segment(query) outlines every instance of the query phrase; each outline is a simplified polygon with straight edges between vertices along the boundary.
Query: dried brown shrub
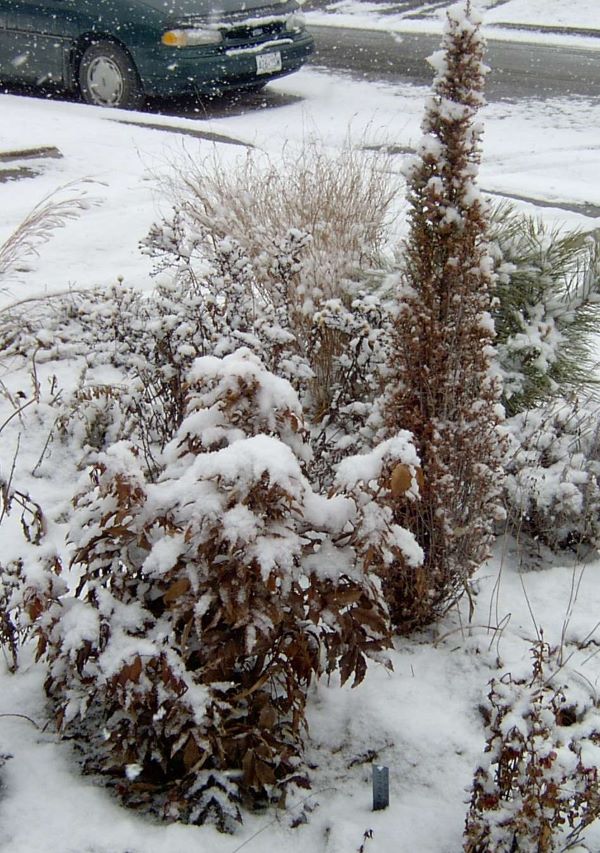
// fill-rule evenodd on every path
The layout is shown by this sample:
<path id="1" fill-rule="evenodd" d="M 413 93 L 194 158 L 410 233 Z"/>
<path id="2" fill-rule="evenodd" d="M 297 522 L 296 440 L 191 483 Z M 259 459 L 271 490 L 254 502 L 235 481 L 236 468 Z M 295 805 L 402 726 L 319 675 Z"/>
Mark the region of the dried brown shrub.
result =
<path id="1" fill-rule="evenodd" d="M 11 482 L 0 482 L 0 526 L 10 516 L 18 515 L 24 541 L 19 557 L 2 558 L 0 562 L 0 645 L 7 651 L 9 671 L 16 672 L 18 665 L 20 648 L 24 640 L 36 632 L 39 621 L 65 591 L 65 585 L 60 577 L 62 569 L 59 557 L 54 550 L 45 543 L 46 529 L 46 520 L 40 506 L 27 494 L 13 487 Z M 37 651 L 43 650 L 41 645 Z"/>
<path id="2" fill-rule="evenodd" d="M 339 670 L 342 681 L 363 679 L 367 655 L 377 655 L 388 643 L 386 615 L 378 599 L 376 583 L 366 573 L 340 574 L 335 559 L 343 559 L 327 530 L 328 501 L 313 494 L 301 469 L 309 454 L 301 411 L 290 384 L 269 374 L 247 350 L 222 359 L 200 358 L 188 376 L 186 416 L 175 438 L 165 449 L 157 482 L 147 482 L 138 449 L 120 441 L 99 456 L 90 473 L 91 481 L 78 492 L 71 536 L 75 547 L 74 568 L 81 573 L 76 595 L 51 612 L 44 635 L 50 666 L 46 689 L 55 704 L 60 730 L 84 745 L 87 770 L 104 774 L 125 801 L 168 818 L 197 823 L 212 820 L 227 830 L 240 818 L 239 803 L 250 806 L 279 801 L 289 786 L 309 784 L 302 760 L 307 690 L 314 677 Z"/>
<path id="3" fill-rule="evenodd" d="M 207 260 L 216 271 L 212 293 L 229 293 L 228 280 L 234 275 L 245 308 L 239 319 L 247 320 L 248 306 L 254 306 L 254 321 L 240 323 L 266 346 L 259 354 L 271 369 L 285 374 L 302 394 L 303 405 L 309 419 L 326 429 L 340 409 L 359 398 L 363 386 L 372 392 L 378 383 L 372 368 L 385 337 L 380 315 L 377 327 L 373 322 L 382 305 L 369 303 L 369 297 L 380 276 L 396 187 L 385 153 L 356 150 L 348 144 L 337 154 L 328 153 L 321 144 L 307 142 L 299 152 L 285 151 L 281 165 L 252 152 L 236 167 L 226 171 L 218 161 L 189 159 L 176 167 L 177 177 L 169 186 L 175 204 L 172 215 L 152 229 L 145 248 L 158 258 L 160 266 L 193 283 L 205 276 Z M 236 263 L 222 269 L 227 249 Z"/>
<path id="4" fill-rule="evenodd" d="M 492 324 L 489 315 L 492 302 L 492 263 L 486 248 L 487 211 L 475 184 L 479 158 L 479 129 L 474 119 L 482 102 L 484 45 L 467 2 L 466 11 L 450 11 L 442 51 L 436 58 L 437 74 L 423 124 L 424 137 L 408 173 L 408 189 L 410 232 L 405 245 L 398 299 L 399 309 L 389 367 L 388 393 L 385 413 L 389 435 L 402 428 L 412 431 L 423 471 L 418 500 L 397 502 L 396 521 L 413 532 L 426 557 L 421 565 L 398 564 L 387 576 L 384 585 L 394 624 L 404 633 L 434 621 L 468 589 L 469 578 L 487 555 L 500 475 L 498 425 L 500 388 L 491 371 Z"/>
<path id="5" fill-rule="evenodd" d="M 600 780 L 598 774 L 598 758 L 600 747 L 600 713 L 593 690 L 579 689 L 576 674 L 563 667 L 556 652 L 541 640 L 532 648 L 533 672 L 530 678 L 513 678 L 510 674 L 498 680 L 492 679 L 489 697 L 489 718 L 485 757 L 475 774 L 470 807 L 466 820 L 464 853 L 512 853 L 523 850 L 538 853 L 558 853 L 578 847 L 585 829 L 600 816 Z"/>

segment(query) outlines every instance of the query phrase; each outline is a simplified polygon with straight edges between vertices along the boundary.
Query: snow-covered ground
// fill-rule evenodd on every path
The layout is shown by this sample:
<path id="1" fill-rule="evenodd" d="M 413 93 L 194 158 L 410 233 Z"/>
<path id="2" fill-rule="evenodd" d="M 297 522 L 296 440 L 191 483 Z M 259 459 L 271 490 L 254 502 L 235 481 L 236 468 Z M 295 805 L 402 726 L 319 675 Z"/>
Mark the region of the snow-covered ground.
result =
<path id="1" fill-rule="evenodd" d="M 364 843 L 364 853 L 454 853 L 460 849 L 468 786 L 485 740 L 478 706 L 487 695 L 489 679 L 506 671 L 521 672 L 529 663 L 529 649 L 540 627 L 550 643 L 581 641 L 594 631 L 600 609 L 599 561 L 582 566 L 547 564 L 541 571 L 522 573 L 512 544 L 501 542 L 492 561 L 480 571 L 473 624 L 465 628 L 465 614 L 452 613 L 433 635 L 399 642 L 393 655 L 394 673 L 373 665 L 364 684 L 355 690 L 324 683 L 315 687 L 311 698 L 308 755 L 314 770 L 309 823 L 290 830 L 296 804 L 288 804 L 287 815 L 248 816 L 236 837 L 221 836 L 209 828 L 157 825 L 123 809 L 103 790 L 81 777 L 67 745 L 59 744 L 49 728 L 39 731 L 24 717 L 0 717 L 0 752 L 13 755 L 0 771 L 0 850 L 7 853 L 229 853 L 284 849 L 292 853 L 353 853 Z M 270 86 L 252 109 L 214 104 L 194 118 L 120 113 L 63 101 L 3 95 L 0 152 L 55 145 L 63 157 L 13 161 L 0 167 L 26 165 L 37 175 L 0 184 L 0 241 L 6 238 L 34 205 L 58 187 L 91 179 L 80 187 L 97 201 L 55 233 L 0 294 L 1 306 L 40 294 L 112 283 L 119 277 L 141 289 L 151 289 L 150 262 L 137 247 L 163 206 L 159 179 L 186 155 L 219 159 L 226 168 L 253 147 L 265 151 L 275 160 L 314 137 L 335 151 L 349 138 L 356 144 L 409 148 L 417 142 L 426 89 L 358 82 L 309 68 Z M 600 221 L 560 210 L 561 202 L 600 204 L 599 101 L 564 99 L 488 105 L 482 114 L 486 126 L 481 184 L 489 192 L 527 196 L 558 205 L 540 210 L 547 221 L 590 230 L 600 227 Z M 43 437 L 30 422 L 22 437 L 19 459 L 23 481 L 59 521 L 74 488 L 75 460 L 63 459 L 34 480 L 28 474 L 41 453 Z M 29 662 L 13 677 L 0 659 L 0 714 L 23 714 L 43 724 L 45 717 L 40 668 Z M 543 9 L 545 23 L 559 23 L 561 0 L 512 0 L 488 12 L 490 19 L 507 22 Z M 373 760 L 391 767 L 391 806 L 385 812 L 371 812 L 370 773 Z M 569 25 L 595 25 L 595 0 L 569 2 Z M 2 384 L 14 391 L 30 382 L 21 364 L 5 361 L 0 366 Z M 6 477 L 16 448 L 18 424 L 15 419 L 4 432 L 0 467 Z M 597 686 L 600 662 L 586 651 L 579 653 L 582 676 Z M 600 827 L 589 833 L 590 850 L 600 851 Z M 570 620 L 567 615 L 578 580 L 582 580 Z M 0 424 L 13 410 L 1 400 Z M 391 168 L 400 171 L 402 155 L 396 155 Z"/>
<path id="2" fill-rule="evenodd" d="M 473 0 L 473 8 L 478 10 L 484 22 L 483 30 L 489 38 L 537 42 L 584 44 L 592 46 L 600 28 L 600 17 L 596 0 L 573 0 L 572 4 L 560 0 Z M 417 4 L 403 0 L 386 2 L 365 0 L 335 0 L 328 2 L 321 0 L 308 0 L 308 20 L 315 25 L 353 27 L 383 30 L 393 32 L 440 32 L 444 22 L 446 9 L 452 2 L 423 2 Z M 582 31 L 575 37 L 568 32 L 573 30 Z"/>
<path id="3" fill-rule="evenodd" d="M 0 239 L 4 239 L 35 203 L 61 185 L 91 179 L 86 192 L 100 203 L 56 234 L 30 263 L 22 284 L 11 281 L 8 294 L 0 294 L 0 304 L 44 291 L 87 286 L 114 281 L 121 275 L 129 283 L 147 287 L 151 262 L 139 254 L 138 244 L 161 211 L 160 177 L 187 154 L 202 158 L 217 156 L 226 164 L 245 157 L 253 147 L 277 158 L 284 146 L 300 146 L 311 137 L 335 151 L 350 137 L 358 145 L 389 145 L 408 150 L 418 141 L 426 88 L 359 82 L 308 67 L 295 75 L 269 86 L 264 96 L 254 100 L 254 108 L 209 103 L 197 118 L 119 113 L 74 103 L 6 95 L 2 99 L 4 120 L 0 135 L 0 150 L 9 151 L 48 146 L 59 148 L 63 158 L 15 160 L 5 167 L 23 165 L 40 172 L 37 177 L 0 183 Z M 600 105 L 597 100 L 565 99 L 489 104 L 482 113 L 485 131 L 481 186 L 490 192 L 520 195 L 558 204 L 556 209 L 545 208 L 543 217 L 592 230 L 600 221 L 560 210 L 561 203 L 599 204 L 594 176 L 600 174 L 600 157 L 596 129 L 600 124 Z M 400 173 L 403 155 L 394 156 L 391 168 Z"/>
<path id="4" fill-rule="evenodd" d="M 596 31 L 600 26 L 597 3 L 593 0 L 575 0 L 567 4 L 562 0 L 473 0 L 472 7 L 485 17 L 485 23 L 502 23 L 514 25 L 532 25 L 544 27 L 584 28 Z M 444 18 L 446 8 L 452 2 L 428 2 L 424 0 L 419 4 L 402 0 L 398 2 L 381 0 L 374 2 L 367 0 L 334 0 L 326 4 L 321 1 L 318 5 L 325 6 L 331 11 L 365 15 L 372 14 L 393 14 L 408 20 L 421 17 L 435 20 Z"/>
<path id="5" fill-rule="evenodd" d="M 561 26 L 571 28 L 587 28 L 596 31 L 600 26 L 600 21 L 598 15 L 598 6 L 595 0 L 577 0 L 567 3 L 562 0 L 505 0 L 501 2 L 494 0 L 482 0 L 480 9 L 485 10 L 486 22 L 491 23 L 502 23 L 550 26 Z"/>

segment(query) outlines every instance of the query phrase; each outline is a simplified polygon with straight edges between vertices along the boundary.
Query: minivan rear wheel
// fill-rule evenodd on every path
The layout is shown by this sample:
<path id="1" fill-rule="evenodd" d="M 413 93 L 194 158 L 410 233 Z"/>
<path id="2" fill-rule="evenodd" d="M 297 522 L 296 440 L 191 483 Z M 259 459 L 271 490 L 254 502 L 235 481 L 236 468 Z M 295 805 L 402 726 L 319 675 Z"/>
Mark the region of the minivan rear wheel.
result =
<path id="1" fill-rule="evenodd" d="M 85 103 L 106 107 L 129 109 L 139 108 L 144 103 L 144 92 L 135 65 L 127 53 L 117 45 L 108 41 L 98 41 L 87 47 L 80 62 L 78 78 L 81 95 Z"/>

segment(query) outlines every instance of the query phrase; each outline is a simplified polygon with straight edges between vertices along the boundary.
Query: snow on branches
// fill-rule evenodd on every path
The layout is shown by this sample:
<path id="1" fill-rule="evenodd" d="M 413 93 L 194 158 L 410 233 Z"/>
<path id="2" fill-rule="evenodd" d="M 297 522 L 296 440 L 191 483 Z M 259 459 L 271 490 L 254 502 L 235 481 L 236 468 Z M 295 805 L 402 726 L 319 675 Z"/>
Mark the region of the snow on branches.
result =
<path id="1" fill-rule="evenodd" d="M 518 213 L 512 205 L 505 203 L 498 206 L 492 215 L 490 235 L 496 262 L 496 288 L 497 302 L 494 310 L 497 333 L 497 358 L 503 381 L 505 406 L 509 414 L 517 414 L 537 405 L 593 385 L 596 365 L 596 335 L 600 310 L 600 241 L 597 234 L 548 226 L 540 219 Z"/>
<path id="2" fill-rule="evenodd" d="M 56 548 L 46 539 L 47 521 L 40 506 L 26 493 L 18 489 L 10 482 L 0 480 L 0 525 L 4 527 L 5 543 L 10 543 L 11 539 L 6 528 L 11 525 L 20 526 L 23 536 L 18 548 L 5 544 L 0 563 L 0 646 L 6 651 L 9 669 L 12 673 L 17 670 L 20 646 L 25 639 L 37 630 L 38 620 L 43 619 L 46 612 L 66 591 L 67 586 L 61 576 L 62 566 Z M 44 652 L 43 640 L 38 647 L 38 655 Z"/>
<path id="3" fill-rule="evenodd" d="M 468 4 L 450 9 L 441 52 L 432 58 L 436 73 L 423 124 L 424 136 L 407 171 L 410 228 L 399 278 L 398 311 L 388 381 L 388 395 L 385 411 L 389 436 L 404 428 L 413 433 L 422 468 L 421 500 L 398 503 L 395 521 L 413 532 L 426 557 L 422 567 L 399 565 L 388 583 L 388 599 L 395 625 L 403 632 L 428 623 L 450 606 L 468 586 L 469 578 L 487 554 L 500 475 L 498 429 L 500 388 L 491 368 L 494 330 L 490 314 L 492 304 L 493 264 L 486 245 L 487 209 L 476 186 L 481 128 L 474 118 L 483 101 L 484 45 L 475 15 Z"/>
<path id="4" fill-rule="evenodd" d="M 464 853 L 512 853 L 517 850 L 529 853 L 558 853 L 562 851 L 587 848 L 577 846 L 586 827 L 600 815 L 600 781 L 597 774 L 600 757 L 600 714 L 592 685 L 564 666 L 558 653 L 541 640 L 532 648 L 533 672 L 531 677 L 514 678 L 509 674 L 500 679 L 492 679 L 490 691 L 485 756 L 475 774 L 470 808 L 466 820 Z"/>
<path id="5" fill-rule="evenodd" d="M 580 548 L 597 548 L 600 543 L 600 438 L 597 403 L 574 399 L 555 401 L 514 416 L 507 421 L 508 450 L 505 461 L 504 495 L 509 523 L 517 536 L 523 533 L 553 549 L 570 548 L 577 552 Z"/>
<path id="6" fill-rule="evenodd" d="M 99 454 L 77 494 L 71 536 L 79 579 L 76 595 L 53 609 L 46 638 L 50 668 L 46 686 L 63 732 L 86 741 L 87 768 L 107 775 L 119 794 L 128 802 L 172 819 L 201 823 L 210 819 L 226 830 L 240 817 L 239 802 L 251 805 L 278 800 L 287 786 L 309 784 L 302 763 L 306 694 L 312 679 L 339 669 L 342 681 L 363 679 L 368 655 L 378 657 L 389 643 L 386 610 L 381 603 L 377 578 L 359 567 L 348 533 L 358 524 L 359 509 L 348 496 L 322 497 L 313 491 L 302 469 L 310 458 L 300 404 L 289 382 L 271 374 L 249 350 L 241 349 L 224 358 L 200 357 L 187 375 L 185 415 L 179 429 L 160 457 L 160 473 L 153 483 L 147 480 L 140 451 L 130 442 L 118 442 Z"/>
<path id="7" fill-rule="evenodd" d="M 315 444 L 313 475 L 321 486 L 331 486 L 333 467 L 347 452 L 358 452 L 368 444 L 370 401 L 382 386 L 381 371 L 389 345 L 390 313 L 376 287 L 381 266 L 384 227 L 394 193 L 388 171 L 372 155 L 346 147 L 336 158 L 324 153 L 318 146 L 307 146 L 298 158 L 285 157 L 286 169 L 277 171 L 254 154 L 227 175 L 212 163 L 189 163 L 179 176 L 173 213 L 153 228 L 143 246 L 156 260 L 162 286 L 194 291 L 206 304 L 205 315 L 212 316 L 218 308 L 221 322 L 210 353 L 221 357 L 239 346 L 248 346 L 272 372 L 290 381 L 299 395 Z"/>

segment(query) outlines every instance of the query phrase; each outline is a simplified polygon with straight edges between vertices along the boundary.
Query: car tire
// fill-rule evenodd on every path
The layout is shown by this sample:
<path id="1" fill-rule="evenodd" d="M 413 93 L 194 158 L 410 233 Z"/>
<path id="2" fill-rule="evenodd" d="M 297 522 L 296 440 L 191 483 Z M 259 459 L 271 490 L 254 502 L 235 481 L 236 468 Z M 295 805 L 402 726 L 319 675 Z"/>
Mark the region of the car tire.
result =
<path id="1" fill-rule="evenodd" d="M 87 103 L 93 105 L 126 109 L 135 109 L 140 107 L 145 99 L 140 79 L 132 59 L 125 51 L 116 44 L 106 41 L 93 42 L 84 52 L 78 69 L 78 80 L 82 99 Z"/>

